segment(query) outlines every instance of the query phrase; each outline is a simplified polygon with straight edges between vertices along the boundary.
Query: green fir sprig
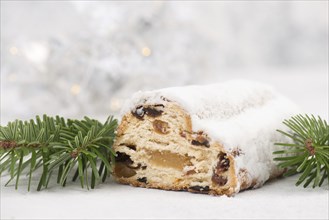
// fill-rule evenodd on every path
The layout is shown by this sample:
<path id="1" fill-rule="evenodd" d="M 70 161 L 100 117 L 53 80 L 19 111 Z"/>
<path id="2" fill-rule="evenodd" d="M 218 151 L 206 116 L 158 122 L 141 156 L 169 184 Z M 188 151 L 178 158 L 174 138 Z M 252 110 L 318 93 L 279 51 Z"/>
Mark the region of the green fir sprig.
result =
<path id="1" fill-rule="evenodd" d="M 27 175 L 28 179 L 28 190 L 30 190 L 32 177 L 34 173 L 38 173 L 39 177 L 39 182 L 37 188 L 38 191 L 47 187 L 53 175 L 57 175 L 57 183 L 65 187 L 70 174 L 73 174 L 73 182 L 79 178 L 81 187 L 94 188 L 97 183 L 105 180 L 111 170 L 111 158 L 114 158 L 114 153 L 111 147 L 114 139 L 117 122 L 113 117 L 109 117 L 104 124 L 96 120 L 86 117 L 82 120 L 77 120 L 65 119 L 59 116 L 51 117 L 45 115 L 41 118 L 37 115 L 35 120 L 23 121 L 17 120 L 13 122 L 9 122 L 7 126 L 0 126 L 0 175 L 5 171 L 8 171 L 10 178 L 6 185 L 15 180 L 15 188 L 17 189 L 21 175 Z"/>
<path id="2" fill-rule="evenodd" d="M 291 139 L 292 143 L 276 143 L 276 145 L 280 146 L 284 149 L 273 152 L 277 157 L 273 159 L 279 162 L 278 166 L 287 170 L 284 176 L 288 176 L 296 174 L 300 174 L 299 178 L 296 183 L 296 187 L 304 182 L 304 187 L 306 187 L 313 182 L 313 188 L 322 185 L 326 179 L 329 183 L 329 127 L 326 121 L 322 119 L 318 116 L 317 118 L 312 115 L 311 116 L 305 115 L 297 115 L 282 122 L 291 130 L 291 134 L 278 129 L 277 131 Z"/>

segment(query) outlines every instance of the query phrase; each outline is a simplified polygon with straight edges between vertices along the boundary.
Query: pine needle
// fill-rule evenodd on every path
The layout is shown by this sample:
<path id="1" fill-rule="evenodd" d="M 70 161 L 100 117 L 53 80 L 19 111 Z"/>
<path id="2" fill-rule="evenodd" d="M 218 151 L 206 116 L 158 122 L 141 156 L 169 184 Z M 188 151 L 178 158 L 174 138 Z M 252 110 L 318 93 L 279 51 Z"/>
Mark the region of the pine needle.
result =
<path id="1" fill-rule="evenodd" d="M 281 147 L 284 149 L 273 152 L 277 157 L 274 158 L 275 161 L 279 161 L 278 167 L 287 169 L 286 176 L 296 174 L 300 175 L 296 183 L 296 187 L 304 182 L 304 187 L 309 186 L 313 181 L 313 188 L 322 186 L 326 179 L 328 183 L 329 165 L 329 127 L 326 121 L 322 119 L 318 116 L 317 118 L 312 115 L 311 116 L 305 115 L 297 115 L 282 122 L 293 132 L 289 133 L 279 130 L 277 131 L 291 139 L 291 143 L 276 143 L 276 145 Z"/>

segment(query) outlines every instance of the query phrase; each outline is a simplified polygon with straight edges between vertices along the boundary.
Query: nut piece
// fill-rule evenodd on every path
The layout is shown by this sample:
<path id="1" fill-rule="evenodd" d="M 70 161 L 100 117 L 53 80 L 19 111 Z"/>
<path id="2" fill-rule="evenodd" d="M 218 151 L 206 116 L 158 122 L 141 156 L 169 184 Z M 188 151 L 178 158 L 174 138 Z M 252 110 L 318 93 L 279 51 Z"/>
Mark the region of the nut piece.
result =
<path id="1" fill-rule="evenodd" d="M 168 127 L 169 129 L 169 124 L 166 122 L 159 120 L 154 120 L 153 123 L 153 127 L 156 132 L 160 134 L 168 134 L 169 132 Z"/>

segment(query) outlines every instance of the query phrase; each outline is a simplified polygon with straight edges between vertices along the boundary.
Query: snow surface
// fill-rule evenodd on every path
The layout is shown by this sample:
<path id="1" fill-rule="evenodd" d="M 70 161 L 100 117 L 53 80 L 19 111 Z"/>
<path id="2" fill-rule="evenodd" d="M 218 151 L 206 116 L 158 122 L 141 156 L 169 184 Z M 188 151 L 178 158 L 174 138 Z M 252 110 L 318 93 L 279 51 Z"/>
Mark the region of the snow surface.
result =
<path id="1" fill-rule="evenodd" d="M 281 122 L 285 119 L 300 112 L 299 108 L 293 103 L 265 84 L 246 80 L 231 80 L 231 81 L 203 86 L 193 86 L 175 87 L 152 91 L 141 92 L 137 92 L 127 103 L 123 110 L 123 114 L 129 112 L 140 105 L 147 104 L 166 104 L 163 98 L 176 102 L 186 110 L 191 116 L 193 131 L 203 131 L 208 134 L 212 140 L 220 142 L 228 152 L 238 149 L 242 150 L 240 156 L 235 158 L 235 172 L 239 180 L 247 178 L 248 185 L 251 185 L 252 181 L 257 181 L 256 187 L 260 186 L 272 176 L 280 172 L 273 160 L 273 156 L 272 152 L 278 148 L 274 146 L 274 143 L 284 143 L 289 141 L 284 136 L 275 131 L 278 129 L 285 130 Z M 240 170 L 245 170 L 249 173 L 247 177 L 241 177 L 238 175 Z M 240 188 L 239 182 L 235 191 L 238 192 Z"/>
<path id="2" fill-rule="evenodd" d="M 328 219 L 328 187 L 314 189 L 310 188 L 295 187 L 296 176 L 269 182 L 259 189 L 241 192 L 232 197 L 216 197 L 207 195 L 140 188 L 117 184 L 111 181 L 100 185 L 94 190 L 82 190 L 78 184 L 74 185 L 69 184 L 65 189 L 57 186 L 39 192 L 27 192 L 23 185 L 15 192 L 14 186 L 3 187 L 5 180 L 1 179 L 1 219 L 124 219 Z"/>

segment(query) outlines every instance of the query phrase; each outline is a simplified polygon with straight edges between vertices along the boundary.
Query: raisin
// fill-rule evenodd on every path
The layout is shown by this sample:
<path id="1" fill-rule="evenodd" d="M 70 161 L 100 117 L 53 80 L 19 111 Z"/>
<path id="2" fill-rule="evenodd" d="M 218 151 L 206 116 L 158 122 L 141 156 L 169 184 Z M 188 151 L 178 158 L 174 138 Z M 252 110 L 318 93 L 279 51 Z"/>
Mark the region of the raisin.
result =
<path id="1" fill-rule="evenodd" d="M 117 155 L 115 159 L 116 162 L 123 162 L 127 164 L 132 164 L 133 162 L 130 157 L 130 156 L 125 153 L 121 152 L 116 152 Z"/>
<path id="2" fill-rule="evenodd" d="M 142 168 L 140 169 L 144 170 L 148 167 L 145 165 L 140 167 Z"/>
<path id="3" fill-rule="evenodd" d="M 158 105 L 149 106 L 144 108 L 145 114 L 151 117 L 156 117 L 160 116 L 163 112 L 164 105 L 160 104 L 156 104 Z"/>
<path id="4" fill-rule="evenodd" d="M 221 175 L 213 174 L 212 179 L 212 181 L 220 186 L 224 186 L 227 182 L 228 181 L 227 177 L 225 177 Z"/>
<path id="5" fill-rule="evenodd" d="M 143 106 L 139 106 L 133 111 L 131 111 L 131 114 L 137 118 L 141 120 L 143 120 L 143 119 L 145 112 L 143 108 Z"/>
<path id="6" fill-rule="evenodd" d="M 227 157 L 227 154 L 221 153 L 220 152 L 219 159 L 219 160 L 216 167 L 218 173 L 219 172 L 224 172 L 228 170 L 230 165 L 230 161 Z"/>
<path id="7" fill-rule="evenodd" d="M 209 141 L 205 138 L 201 136 L 199 136 L 194 140 L 192 140 L 191 144 L 193 145 L 200 146 L 204 146 L 208 148 L 210 147 Z"/>
<path id="8" fill-rule="evenodd" d="M 128 148 L 133 150 L 136 151 L 136 145 L 126 145 Z"/>
<path id="9" fill-rule="evenodd" d="M 200 186 L 192 186 L 188 188 L 190 189 L 189 190 L 192 192 L 207 193 L 208 193 L 210 189 L 209 186 L 204 186 L 206 187 Z"/>
<path id="10" fill-rule="evenodd" d="M 169 133 L 168 129 L 169 127 L 168 123 L 160 120 L 154 120 L 153 123 L 153 127 L 156 132 L 160 134 L 165 134 Z"/>
<path id="11" fill-rule="evenodd" d="M 147 183 L 147 178 L 145 177 L 141 177 L 143 178 L 139 178 L 136 180 L 143 183 Z"/>
<path id="12" fill-rule="evenodd" d="M 143 106 L 141 105 L 136 107 L 136 109 L 132 111 L 131 112 L 132 115 L 141 120 L 144 120 L 144 115 L 147 115 L 151 117 L 156 117 L 160 116 L 163 112 L 164 105 L 160 104 L 155 104 L 157 105 Z"/>
<path id="13" fill-rule="evenodd" d="M 193 134 L 192 138 L 194 139 L 191 142 L 192 145 L 200 146 L 204 146 L 208 148 L 210 147 L 209 141 L 206 134 L 203 134 L 203 132 L 198 132 L 197 134 Z"/>

